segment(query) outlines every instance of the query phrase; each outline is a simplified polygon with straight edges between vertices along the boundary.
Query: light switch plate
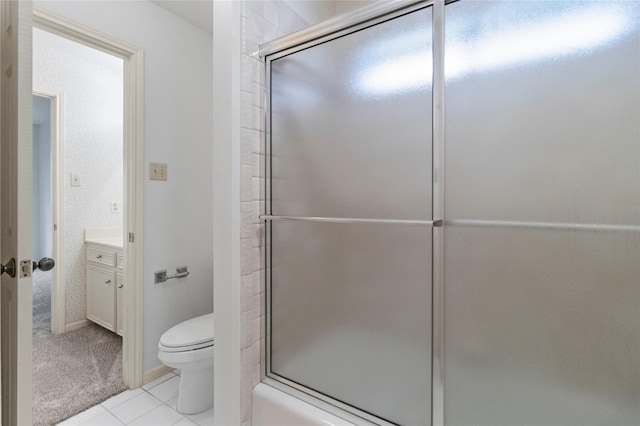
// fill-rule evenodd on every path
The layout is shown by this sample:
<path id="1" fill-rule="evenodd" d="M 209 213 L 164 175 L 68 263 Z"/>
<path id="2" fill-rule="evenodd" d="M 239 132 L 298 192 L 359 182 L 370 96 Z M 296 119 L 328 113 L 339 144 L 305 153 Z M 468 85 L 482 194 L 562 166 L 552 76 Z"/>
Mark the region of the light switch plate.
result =
<path id="1" fill-rule="evenodd" d="M 167 181 L 167 163 L 150 163 L 150 180 L 158 180 Z"/>

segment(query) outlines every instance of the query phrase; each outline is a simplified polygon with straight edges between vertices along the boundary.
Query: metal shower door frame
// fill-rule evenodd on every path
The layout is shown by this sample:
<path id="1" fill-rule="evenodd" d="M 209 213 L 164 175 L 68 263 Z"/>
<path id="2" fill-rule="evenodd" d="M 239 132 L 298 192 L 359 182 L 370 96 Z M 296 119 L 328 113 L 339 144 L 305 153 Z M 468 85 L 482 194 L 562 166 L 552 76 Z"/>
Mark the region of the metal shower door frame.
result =
<path id="1" fill-rule="evenodd" d="M 393 424 L 284 378 L 271 373 L 271 262 L 272 220 L 293 220 L 313 222 L 366 223 L 387 223 L 432 226 L 432 391 L 431 412 L 433 425 L 444 425 L 444 419 L 444 219 L 444 20 L 444 4 L 454 0 L 404 0 L 373 4 L 300 31 L 264 44 L 260 46 L 259 54 L 263 62 L 263 74 L 265 78 L 264 112 L 265 194 L 265 208 L 259 219 L 264 222 L 265 236 L 265 342 L 264 353 L 265 367 L 262 373 L 262 381 L 302 400 L 353 422 L 386 425 Z M 399 221 L 339 218 L 272 216 L 271 199 L 271 62 L 288 55 L 338 38 L 427 7 L 433 7 L 432 20 L 433 66 L 432 89 L 433 120 L 432 149 L 432 221 Z"/>

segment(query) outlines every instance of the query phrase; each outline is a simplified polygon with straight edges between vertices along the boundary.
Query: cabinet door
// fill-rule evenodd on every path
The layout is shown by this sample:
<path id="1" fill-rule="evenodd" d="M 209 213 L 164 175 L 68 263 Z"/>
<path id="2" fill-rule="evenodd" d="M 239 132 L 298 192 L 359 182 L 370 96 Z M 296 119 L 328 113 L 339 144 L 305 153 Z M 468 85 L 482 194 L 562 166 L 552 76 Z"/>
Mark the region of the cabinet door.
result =
<path id="1" fill-rule="evenodd" d="M 123 336 L 124 323 L 123 319 L 124 307 L 123 301 L 124 283 L 124 278 L 121 274 L 117 274 L 116 279 L 116 283 L 117 287 L 116 292 L 117 296 L 116 297 L 116 331 L 118 335 Z"/>
<path id="2" fill-rule="evenodd" d="M 91 266 L 87 267 L 87 318 L 112 331 L 116 331 L 116 294 L 115 273 L 111 271 L 105 270 Z"/>

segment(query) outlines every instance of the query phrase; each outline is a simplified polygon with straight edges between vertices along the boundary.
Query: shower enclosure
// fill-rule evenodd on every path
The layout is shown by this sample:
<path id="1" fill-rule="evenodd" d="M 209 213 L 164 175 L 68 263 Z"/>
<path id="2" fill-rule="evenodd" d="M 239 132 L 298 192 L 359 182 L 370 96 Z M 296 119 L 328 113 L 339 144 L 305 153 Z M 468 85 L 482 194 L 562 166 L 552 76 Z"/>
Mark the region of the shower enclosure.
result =
<path id="1" fill-rule="evenodd" d="M 459 1 L 381 2 L 262 46 L 267 83 L 266 180 L 266 240 L 267 340 L 265 381 L 350 420 L 363 419 L 375 424 L 528 425 L 640 424 L 640 2 L 536 1 Z"/>

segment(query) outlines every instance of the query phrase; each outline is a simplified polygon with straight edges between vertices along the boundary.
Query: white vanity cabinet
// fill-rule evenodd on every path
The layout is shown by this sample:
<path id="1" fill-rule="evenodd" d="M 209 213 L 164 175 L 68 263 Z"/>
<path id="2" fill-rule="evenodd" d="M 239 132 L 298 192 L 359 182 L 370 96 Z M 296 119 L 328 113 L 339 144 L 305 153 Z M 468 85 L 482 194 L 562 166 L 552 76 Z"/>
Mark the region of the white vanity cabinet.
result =
<path id="1" fill-rule="evenodd" d="M 99 325 L 122 336 L 123 323 L 122 306 L 123 308 L 122 296 L 124 285 L 122 238 L 90 238 L 86 235 L 87 271 L 87 318 Z"/>
<path id="2" fill-rule="evenodd" d="M 116 275 L 114 271 L 88 263 L 87 266 L 87 318 L 92 321 L 112 331 L 116 330 Z"/>

